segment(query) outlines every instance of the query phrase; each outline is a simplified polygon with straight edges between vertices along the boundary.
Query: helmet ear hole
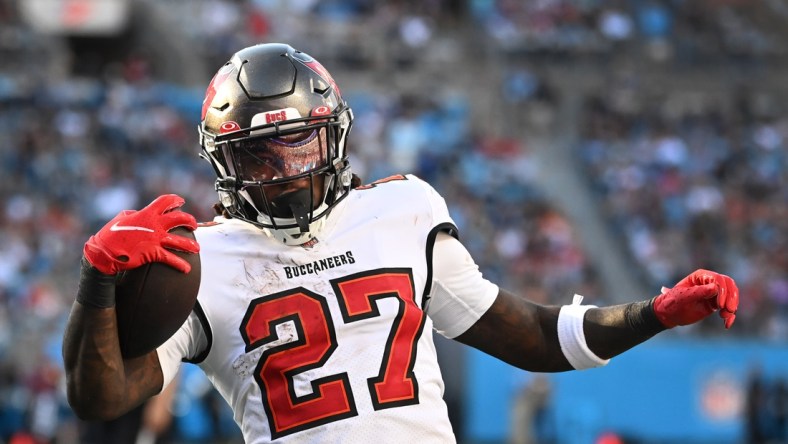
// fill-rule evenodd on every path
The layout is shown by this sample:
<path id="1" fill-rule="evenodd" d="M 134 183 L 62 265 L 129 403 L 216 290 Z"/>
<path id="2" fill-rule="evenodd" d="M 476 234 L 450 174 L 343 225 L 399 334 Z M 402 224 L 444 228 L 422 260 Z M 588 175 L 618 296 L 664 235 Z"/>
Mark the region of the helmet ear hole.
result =
<path id="1" fill-rule="evenodd" d="M 352 182 L 352 173 L 349 168 L 343 171 L 340 175 L 340 180 L 343 187 L 350 187 Z"/>
<path id="2" fill-rule="evenodd" d="M 236 200 L 233 194 L 229 192 L 225 191 L 219 191 L 220 201 L 225 208 L 232 209 L 236 206 Z"/>

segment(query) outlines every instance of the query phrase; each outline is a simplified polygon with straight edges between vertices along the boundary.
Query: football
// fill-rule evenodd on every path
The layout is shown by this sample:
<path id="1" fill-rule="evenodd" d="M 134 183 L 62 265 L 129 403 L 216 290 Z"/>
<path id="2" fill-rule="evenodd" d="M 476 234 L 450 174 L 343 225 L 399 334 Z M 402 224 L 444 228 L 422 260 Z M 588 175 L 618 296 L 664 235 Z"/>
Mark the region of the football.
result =
<path id="1" fill-rule="evenodd" d="M 116 286 L 116 310 L 118 331 L 121 353 L 126 359 L 142 356 L 162 344 L 174 334 L 188 317 L 195 304 L 200 284 L 201 272 L 199 254 L 193 254 L 171 250 L 180 257 L 188 261 L 191 266 L 190 272 L 185 274 L 163 263 L 150 263 L 122 273 Z M 194 239 L 194 233 L 185 228 L 179 227 L 170 231 L 176 234 Z"/>

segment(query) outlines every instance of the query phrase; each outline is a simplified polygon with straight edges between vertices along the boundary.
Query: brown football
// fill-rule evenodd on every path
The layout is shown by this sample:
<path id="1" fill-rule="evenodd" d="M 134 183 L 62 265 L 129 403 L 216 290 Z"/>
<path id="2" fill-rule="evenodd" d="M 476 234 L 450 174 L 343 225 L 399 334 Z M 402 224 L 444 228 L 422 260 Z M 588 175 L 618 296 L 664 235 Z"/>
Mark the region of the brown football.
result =
<path id="1" fill-rule="evenodd" d="M 116 312 L 121 353 L 126 358 L 134 358 L 145 354 L 162 344 L 174 334 L 188 317 L 195 304 L 200 284 L 201 271 L 199 254 L 193 254 L 172 250 L 177 255 L 190 263 L 191 271 L 185 274 L 163 263 L 152 263 L 124 272 L 116 286 Z M 194 234 L 188 229 L 180 227 L 170 231 L 176 234 L 194 239 Z"/>

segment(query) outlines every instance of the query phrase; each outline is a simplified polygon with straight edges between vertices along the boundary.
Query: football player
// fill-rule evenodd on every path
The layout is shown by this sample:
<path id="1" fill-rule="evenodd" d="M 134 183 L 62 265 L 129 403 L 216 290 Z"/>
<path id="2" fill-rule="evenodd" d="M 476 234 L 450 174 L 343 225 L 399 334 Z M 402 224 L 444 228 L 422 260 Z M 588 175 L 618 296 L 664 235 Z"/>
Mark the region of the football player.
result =
<path id="1" fill-rule="evenodd" d="M 63 341 L 69 401 L 79 417 L 105 419 L 116 417 L 166 388 L 182 361 L 198 364 L 230 406 L 247 442 L 444 443 L 455 441 L 443 397 L 443 384 L 432 336 L 433 330 L 528 371 L 555 372 L 604 366 L 611 358 L 669 328 L 695 323 L 717 312 L 728 329 L 734 322 L 739 295 L 732 278 L 712 271 L 698 270 L 651 299 L 602 308 L 581 304 L 581 296 L 566 306 L 540 306 L 485 279 L 460 240 L 443 198 L 429 185 L 413 175 L 397 175 L 364 186 L 351 172 L 346 145 L 354 117 L 337 84 L 319 61 L 285 44 L 262 44 L 239 50 L 217 73 L 207 88 L 199 131 L 202 155 L 214 167 L 222 217 L 198 226 L 193 217 L 179 210 L 184 200 L 174 195 L 162 196 L 141 211 L 120 213 L 85 244 L 80 286 Z M 202 279 L 194 312 L 172 338 L 145 356 L 124 360 L 119 351 L 114 306 L 115 274 L 154 260 L 188 272 L 188 264 L 164 247 L 201 254 Z M 167 234 L 178 225 L 194 230 L 196 241 Z"/>

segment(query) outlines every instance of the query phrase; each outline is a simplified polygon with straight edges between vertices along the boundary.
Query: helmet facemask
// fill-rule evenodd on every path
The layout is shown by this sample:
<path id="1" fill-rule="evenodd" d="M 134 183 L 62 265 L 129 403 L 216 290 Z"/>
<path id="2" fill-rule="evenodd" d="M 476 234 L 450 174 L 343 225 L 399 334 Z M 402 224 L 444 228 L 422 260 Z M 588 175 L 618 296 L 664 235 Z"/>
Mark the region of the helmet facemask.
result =
<path id="1" fill-rule="evenodd" d="M 345 150 L 346 138 L 352 122 L 352 111 L 342 104 L 335 113 L 313 117 L 288 119 L 213 136 L 200 128 L 204 156 L 210 161 L 218 175 L 216 186 L 222 204 L 233 217 L 252 223 L 262 228 L 270 235 L 288 245 L 301 245 L 314 239 L 319 233 L 329 212 L 349 192 L 351 175 Z"/>

